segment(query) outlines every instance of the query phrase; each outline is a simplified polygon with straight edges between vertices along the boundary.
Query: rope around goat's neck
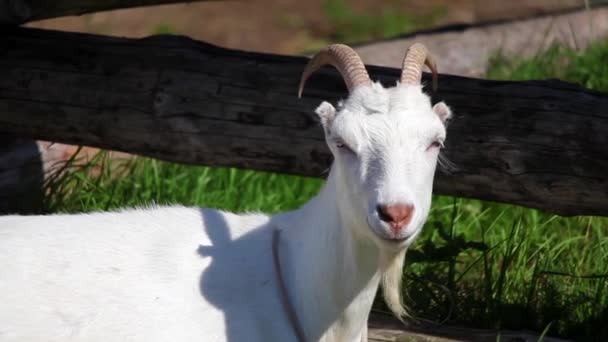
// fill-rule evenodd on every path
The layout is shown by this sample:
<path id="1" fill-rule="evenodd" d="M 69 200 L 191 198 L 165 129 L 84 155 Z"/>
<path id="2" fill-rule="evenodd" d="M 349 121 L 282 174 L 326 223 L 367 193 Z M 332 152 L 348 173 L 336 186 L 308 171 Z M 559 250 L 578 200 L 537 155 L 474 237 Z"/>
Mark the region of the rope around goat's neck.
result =
<path id="1" fill-rule="evenodd" d="M 290 323 L 299 342 L 307 342 L 305 335 L 291 301 L 290 301 L 285 284 L 279 257 L 279 246 L 280 230 L 276 228 L 273 230 L 272 249 L 274 266 L 282 304 Z"/>

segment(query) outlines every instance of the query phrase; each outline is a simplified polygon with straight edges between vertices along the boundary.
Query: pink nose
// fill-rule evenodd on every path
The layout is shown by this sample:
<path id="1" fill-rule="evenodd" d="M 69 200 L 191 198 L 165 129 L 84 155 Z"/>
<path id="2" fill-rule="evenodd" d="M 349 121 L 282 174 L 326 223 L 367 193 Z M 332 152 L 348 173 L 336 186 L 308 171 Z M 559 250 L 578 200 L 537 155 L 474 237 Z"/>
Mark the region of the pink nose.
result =
<path id="1" fill-rule="evenodd" d="M 401 204 L 385 205 L 378 205 L 377 210 L 379 217 L 382 221 L 386 222 L 390 225 L 393 232 L 398 233 L 402 227 L 406 226 L 411 220 L 413 216 L 414 212 L 414 206 L 410 204 Z"/>

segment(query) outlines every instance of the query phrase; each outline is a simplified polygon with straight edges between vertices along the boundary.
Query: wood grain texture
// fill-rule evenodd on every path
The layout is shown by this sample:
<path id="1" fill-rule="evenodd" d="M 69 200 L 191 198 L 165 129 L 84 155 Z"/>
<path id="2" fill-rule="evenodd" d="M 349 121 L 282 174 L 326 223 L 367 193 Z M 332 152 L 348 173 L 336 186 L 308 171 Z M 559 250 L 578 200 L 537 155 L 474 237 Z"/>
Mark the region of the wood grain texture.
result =
<path id="1" fill-rule="evenodd" d="M 32 21 L 67 16 L 80 15 L 88 13 L 118 9 L 166 4 L 185 3 L 199 1 L 214 1 L 212 0 L 192 0 L 188 1 L 180 0 L 81 0 L 77 1 L 67 0 L 0 0 L 0 25 L 17 25 Z"/>
<path id="2" fill-rule="evenodd" d="M 179 36 L 160 36 L 137 40 L 19 28 L 3 28 L 0 37 L 0 132 L 64 143 L 88 145 L 140 154 L 176 162 L 245 168 L 318 177 L 323 177 L 331 159 L 313 110 L 323 100 L 335 101 L 346 94 L 345 85 L 335 70 L 326 67 L 313 75 L 301 100 L 296 97 L 297 83 L 308 58 L 271 55 L 223 49 Z M 441 75 L 435 100 L 446 100 L 456 115 L 449 127 L 445 156 L 455 165 L 447 172 L 437 172 L 435 193 L 513 203 L 566 215 L 589 214 L 608 215 L 608 95 L 556 80 L 521 82 L 502 82 Z M 393 86 L 400 70 L 369 66 L 371 78 Z M 430 81 L 425 73 L 424 82 Z"/>

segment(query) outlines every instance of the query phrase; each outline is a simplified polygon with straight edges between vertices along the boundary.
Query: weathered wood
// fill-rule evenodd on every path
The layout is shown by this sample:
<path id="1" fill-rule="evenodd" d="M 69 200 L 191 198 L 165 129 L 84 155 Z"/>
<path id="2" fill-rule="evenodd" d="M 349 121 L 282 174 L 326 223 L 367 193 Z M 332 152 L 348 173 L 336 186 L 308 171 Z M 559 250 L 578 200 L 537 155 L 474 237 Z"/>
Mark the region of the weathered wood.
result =
<path id="1" fill-rule="evenodd" d="M 9 28 L 0 34 L 0 132 L 65 143 L 82 144 L 135 153 L 177 162 L 237 167 L 321 177 L 331 160 L 313 111 L 321 100 L 335 100 L 346 95 L 343 81 L 333 69 L 325 68 L 312 77 L 302 100 L 296 97 L 297 81 L 308 58 L 282 56 L 227 50 L 181 37 L 155 37 L 137 40 L 19 28 Z M 435 187 L 436 193 L 513 203 L 566 215 L 583 214 L 608 215 L 608 95 L 587 90 L 579 86 L 558 81 L 502 82 L 440 75 L 440 88 L 435 100 L 442 99 L 452 106 L 456 116 L 450 126 L 445 156 L 456 166 L 447 174 L 438 172 Z M 389 85 L 394 84 L 400 71 L 391 68 L 369 67 L 371 77 Z"/>
<path id="2" fill-rule="evenodd" d="M 21 24 L 30 21 L 74 15 L 80 15 L 89 13 L 117 9 L 145 6 L 193 2 L 198 1 L 214 1 L 212 0 L 190 0 L 188 1 L 180 0 L 82 0 L 77 1 L 71 0 L 0 0 L 0 25 L 12 25 Z"/>

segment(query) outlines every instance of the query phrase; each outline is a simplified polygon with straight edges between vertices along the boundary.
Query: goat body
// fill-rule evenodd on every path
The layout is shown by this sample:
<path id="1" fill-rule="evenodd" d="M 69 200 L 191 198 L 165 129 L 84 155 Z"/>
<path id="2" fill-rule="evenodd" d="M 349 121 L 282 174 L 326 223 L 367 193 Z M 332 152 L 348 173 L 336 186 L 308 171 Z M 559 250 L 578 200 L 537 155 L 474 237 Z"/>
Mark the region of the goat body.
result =
<path id="1" fill-rule="evenodd" d="M 0 216 L 0 341 L 7 341 L 224 341 L 295 341 L 295 335 L 282 308 L 272 261 L 271 245 L 272 229 L 281 229 L 281 259 L 291 300 L 310 340 L 358 341 L 362 338 L 367 317 L 379 280 L 377 253 L 373 246 L 349 240 L 336 219 L 332 185 L 329 181 L 321 194 L 299 210 L 272 217 L 258 214 L 238 215 L 215 210 L 178 207 L 163 207 L 106 213 L 42 216 Z"/>
<path id="2" fill-rule="evenodd" d="M 72 339 L 86 341 L 167 341 L 222 340 L 227 323 L 224 316 L 240 328 L 233 330 L 235 340 L 256 340 L 254 327 L 269 324 L 267 331 L 282 331 L 271 326 L 286 323 L 273 310 L 278 309 L 268 246 L 270 242 L 268 229 L 251 230 L 257 226 L 263 226 L 268 219 L 262 215 L 236 216 L 211 210 L 174 207 L 107 213 L 27 217 L 5 217 L 0 219 L 0 301 L 0 341 L 64 341 Z"/>
<path id="3" fill-rule="evenodd" d="M 45 216 L 0 216 L 0 341 L 296 341 L 296 336 L 284 310 L 273 264 L 272 237 L 275 229 L 281 229 L 279 258 L 289 299 L 308 341 L 361 341 L 367 338 L 367 319 L 380 281 L 388 307 L 398 316 L 404 315 L 400 287 L 405 251 L 419 234 L 430 210 L 433 179 L 438 156 L 446 134 L 444 123 L 452 113 L 443 102 L 433 105 L 420 84 L 422 62 L 436 70 L 423 45 L 414 44 L 406 55 L 401 81 L 396 87 L 386 88 L 370 80 L 363 64 L 353 50 L 343 45 L 332 45 L 315 56 L 304 71 L 300 91 L 307 77 L 323 64 L 334 64 L 343 75 L 351 94 L 335 108 L 325 101 L 317 109 L 334 162 L 327 181 L 320 194 L 298 210 L 271 217 L 256 214 L 238 215 L 215 210 L 175 207 L 142 209 L 110 213 Z"/>

